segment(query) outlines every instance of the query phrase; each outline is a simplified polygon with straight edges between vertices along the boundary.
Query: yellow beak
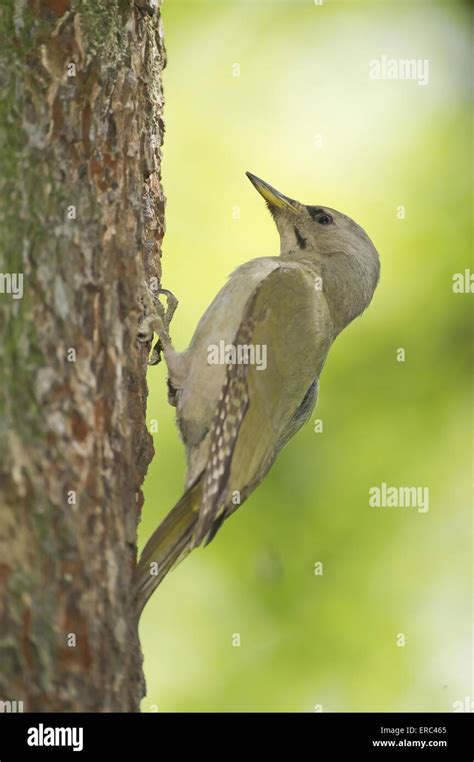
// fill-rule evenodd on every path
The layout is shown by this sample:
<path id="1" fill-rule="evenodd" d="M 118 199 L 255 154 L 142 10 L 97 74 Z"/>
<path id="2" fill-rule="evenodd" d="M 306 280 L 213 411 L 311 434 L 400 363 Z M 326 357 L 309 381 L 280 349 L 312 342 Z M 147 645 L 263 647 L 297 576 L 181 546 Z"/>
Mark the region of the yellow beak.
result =
<path id="1" fill-rule="evenodd" d="M 298 202 L 285 196 L 266 182 L 249 172 L 245 172 L 247 176 L 257 190 L 266 201 L 273 206 L 283 209 L 288 209 L 296 213 L 299 213 Z"/>

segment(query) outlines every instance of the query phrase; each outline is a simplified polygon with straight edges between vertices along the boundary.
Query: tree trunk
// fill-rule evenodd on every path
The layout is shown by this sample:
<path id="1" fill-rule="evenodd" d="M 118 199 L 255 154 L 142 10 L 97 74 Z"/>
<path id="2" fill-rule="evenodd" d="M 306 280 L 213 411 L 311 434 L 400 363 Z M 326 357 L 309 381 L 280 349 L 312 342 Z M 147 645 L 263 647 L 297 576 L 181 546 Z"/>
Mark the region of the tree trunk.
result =
<path id="1" fill-rule="evenodd" d="M 145 280 L 160 276 L 159 259 L 164 223 L 164 200 L 160 183 L 160 149 L 163 134 L 161 75 L 165 57 L 158 3 L 123 0 L 4 0 L 0 12 L 1 55 L 0 70 L 0 222 L 2 233 L 0 256 L 0 623 L 0 701 L 22 701 L 24 711 L 138 711 L 144 685 L 136 624 L 130 601 L 131 576 L 136 560 L 136 529 L 142 503 L 141 485 L 154 448 L 146 427 L 146 350 L 135 341 Z"/>

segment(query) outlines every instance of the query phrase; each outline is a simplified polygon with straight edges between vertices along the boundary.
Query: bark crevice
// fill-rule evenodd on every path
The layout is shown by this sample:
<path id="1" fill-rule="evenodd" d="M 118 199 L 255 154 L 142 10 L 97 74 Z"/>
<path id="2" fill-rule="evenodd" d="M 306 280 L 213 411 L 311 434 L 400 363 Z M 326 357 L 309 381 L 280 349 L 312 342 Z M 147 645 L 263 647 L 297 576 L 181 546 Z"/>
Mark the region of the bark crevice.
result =
<path id="1" fill-rule="evenodd" d="M 136 558 L 136 531 L 143 499 L 141 486 L 154 449 L 146 425 L 146 350 L 135 341 L 144 281 L 161 277 L 160 255 L 164 226 L 164 199 L 159 171 L 163 136 L 161 75 L 165 59 L 160 13 L 143 15 L 134 3 L 122 0 L 59 0 L 26 4 L 8 0 L 0 10 L 1 57 L 0 62 L 0 544 L 0 701 L 22 701 L 25 711 L 137 711 L 144 688 L 136 624 L 130 608 L 130 581 Z M 12 275 L 23 276 L 22 299 L 11 293 Z"/>

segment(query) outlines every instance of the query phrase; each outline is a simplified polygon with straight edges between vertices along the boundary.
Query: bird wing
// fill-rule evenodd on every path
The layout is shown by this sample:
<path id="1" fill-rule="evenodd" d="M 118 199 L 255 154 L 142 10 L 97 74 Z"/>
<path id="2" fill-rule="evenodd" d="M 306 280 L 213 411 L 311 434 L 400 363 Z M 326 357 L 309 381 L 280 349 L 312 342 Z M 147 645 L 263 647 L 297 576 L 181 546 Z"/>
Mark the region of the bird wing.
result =
<path id="1" fill-rule="evenodd" d="M 255 352 L 260 347 L 260 364 L 235 363 L 228 365 L 225 380 L 209 433 L 209 454 L 203 478 L 202 500 L 193 538 L 193 546 L 199 545 L 222 522 L 231 497 L 237 492 L 242 502 L 267 472 L 279 451 L 309 416 L 315 401 L 318 378 L 334 335 L 330 315 L 323 292 L 315 288 L 315 275 L 301 265 L 294 263 L 283 263 L 259 282 L 248 300 L 234 342 L 234 347 L 252 346 Z"/>

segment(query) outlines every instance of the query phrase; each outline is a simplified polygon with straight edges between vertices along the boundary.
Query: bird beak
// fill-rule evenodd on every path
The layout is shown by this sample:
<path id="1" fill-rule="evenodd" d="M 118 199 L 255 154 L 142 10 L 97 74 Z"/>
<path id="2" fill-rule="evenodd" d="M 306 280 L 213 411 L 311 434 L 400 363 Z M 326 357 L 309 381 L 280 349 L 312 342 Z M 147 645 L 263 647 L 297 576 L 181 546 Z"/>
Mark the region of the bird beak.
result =
<path id="1" fill-rule="evenodd" d="M 282 209 L 288 209 L 296 213 L 299 213 L 298 202 L 285 196 L 266 182 L 249 172 L 245 172 L 247 176 L 257 190 L 269 205 Z"/>

